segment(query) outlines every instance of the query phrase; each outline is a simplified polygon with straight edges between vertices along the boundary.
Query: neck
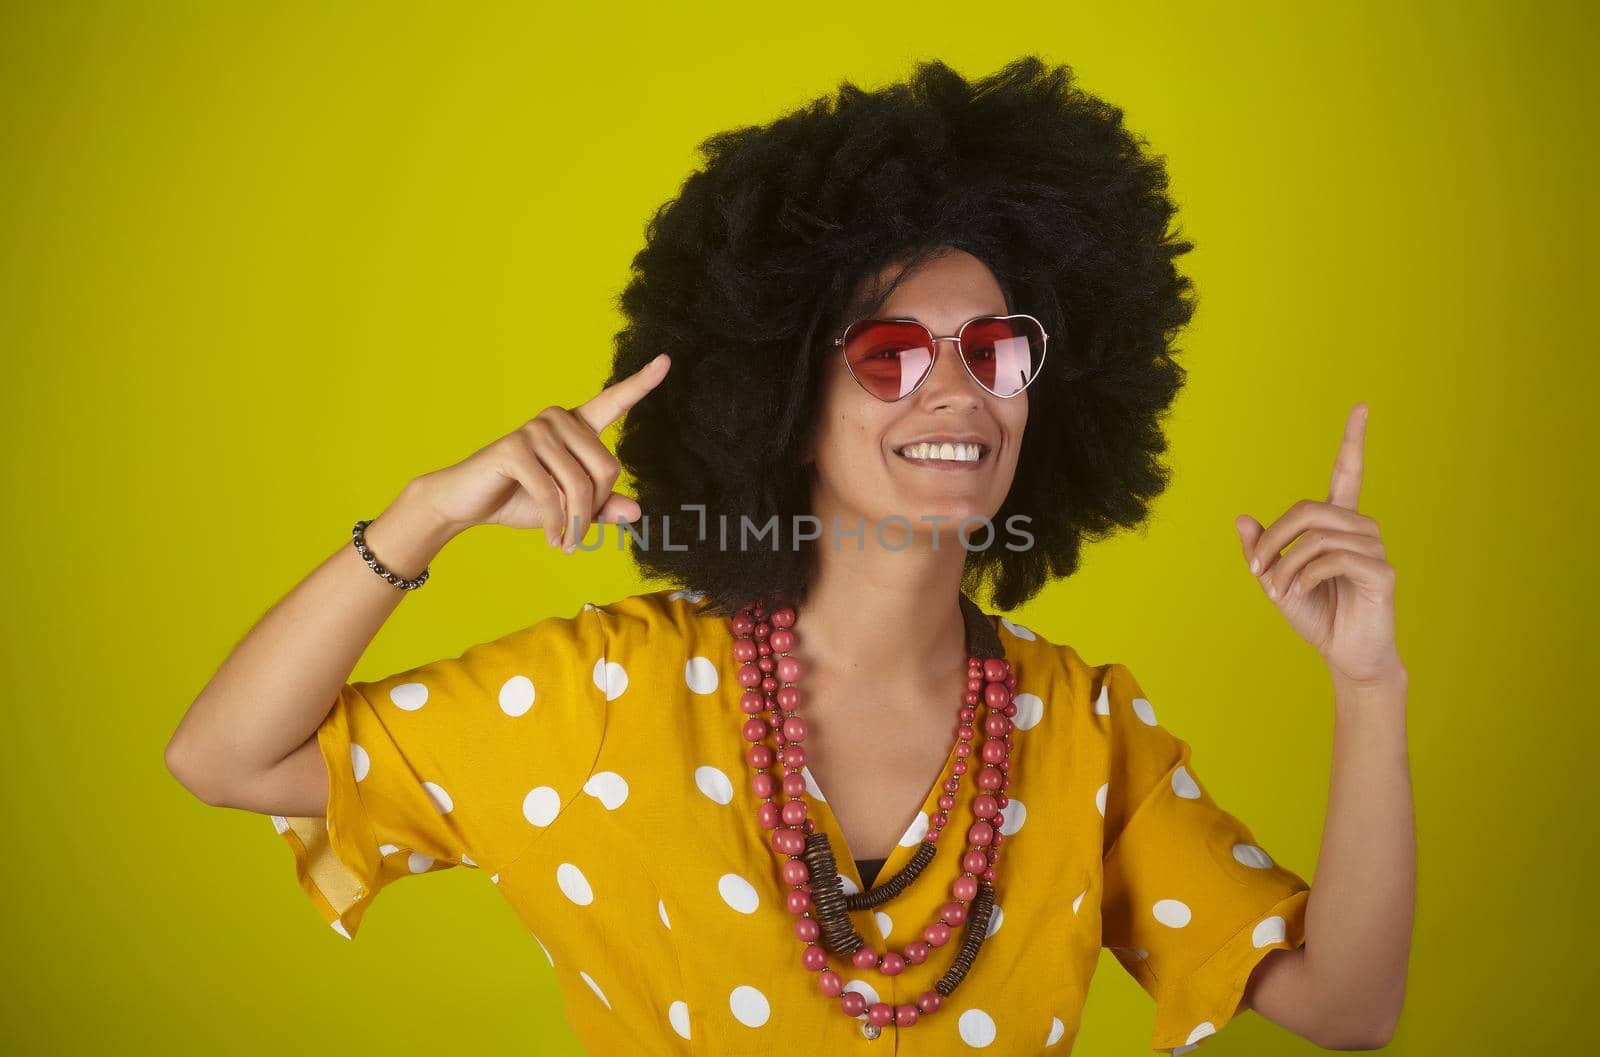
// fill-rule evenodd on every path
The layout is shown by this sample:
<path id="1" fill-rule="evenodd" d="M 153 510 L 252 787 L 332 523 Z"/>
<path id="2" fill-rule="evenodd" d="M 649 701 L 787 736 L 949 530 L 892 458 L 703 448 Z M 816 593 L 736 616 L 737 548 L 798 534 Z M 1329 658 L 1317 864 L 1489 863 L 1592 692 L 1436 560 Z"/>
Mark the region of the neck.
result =
<path id="1" fill-rule="evenodd" d="M 965 678 L 966 630 L 959 600 L 965 550 L 946 538 L 935 551 L 928 540 L 915 539 L 899 552 L 868 546 L 858 551 L 853 545 L 836 550 L 827 546 L 825 532 L 797 625 L 801 652 L 807 666 L 806 684 L 828 692 L 814 701 L 849 699 L 848 688 L 871 688 L 874 706 L 896 713 L 923 714 L 929 706 L 942 712 L 948 707 L 947 695 L 930 693 Z"/>

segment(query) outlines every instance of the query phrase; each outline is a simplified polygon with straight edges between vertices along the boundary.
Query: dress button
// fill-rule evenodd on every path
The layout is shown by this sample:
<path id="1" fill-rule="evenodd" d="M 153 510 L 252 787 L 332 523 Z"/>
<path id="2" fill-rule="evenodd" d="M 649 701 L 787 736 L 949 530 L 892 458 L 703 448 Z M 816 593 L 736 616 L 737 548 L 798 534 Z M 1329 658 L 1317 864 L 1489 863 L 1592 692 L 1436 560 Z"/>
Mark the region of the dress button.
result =
<path id="1" fill-rule="evenodd" d="M 877 1039 L 881 1033 L 881 1028 L 865 1019 L 862 1019 L 860 1030 L 864 1037 L 870 1040 Z"/>

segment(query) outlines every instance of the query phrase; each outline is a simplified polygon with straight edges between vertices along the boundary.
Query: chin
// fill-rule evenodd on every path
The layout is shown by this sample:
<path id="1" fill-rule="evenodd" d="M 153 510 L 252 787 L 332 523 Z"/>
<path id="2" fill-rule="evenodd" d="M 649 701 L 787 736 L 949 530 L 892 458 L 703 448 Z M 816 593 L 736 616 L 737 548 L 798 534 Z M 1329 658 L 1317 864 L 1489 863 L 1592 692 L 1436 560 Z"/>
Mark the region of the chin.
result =
<path id="1" fill-rule="evenodd" d="M 902 517 L 910 522 L 912 531 L 917 535 L 931 538 L 937 524 L 941 548 L 954 540 L 953 533 L 958 530 L 964 518 L 987 519 L 993 522 L 997 536 L 1004 531 L 1004 526 L 995 521 L 997 507 L 992 508 L 986 504 L 969 499 L 952 497 L 949 501 L 943 502 L 919 498 L 867 515 L 868 530 L 872 532 L 874 523 L 896 516 Z M 890 533 L 900 531 L 900 522 L 887 522 L 884 527 L 885 537 L 894 540 Z M 982 535 L 981 525 L 973 525 L 974 531 Z"/>

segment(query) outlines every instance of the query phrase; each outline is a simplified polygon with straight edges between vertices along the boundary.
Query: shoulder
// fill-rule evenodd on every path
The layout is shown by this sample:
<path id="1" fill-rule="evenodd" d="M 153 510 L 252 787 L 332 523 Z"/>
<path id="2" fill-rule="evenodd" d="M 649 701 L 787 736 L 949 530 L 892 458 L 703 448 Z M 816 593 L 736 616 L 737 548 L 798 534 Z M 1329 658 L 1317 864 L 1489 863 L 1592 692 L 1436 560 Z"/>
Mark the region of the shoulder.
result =
<path id="1" fill-rule="evenodd" d="M 1074 685 L 1081 684 L 1096 671 L 1085 663 L 1074 648 L 1051 631 L 997 614 L 985 614 L 995 625 L 1007 658 L 1022 677 L 1036 680 L 1061 680 Z"/>
<path id="2" fill-rule="evenodd" d="M 601 656 L 620 645 L 660 644 L 686 625 L 691 609 L 682 592 L 662 591 L 631 595 L 605 602 L 585 601 L 576 611 L 551 613 L 492 642 L 473 647 L 478 653 L 508 656 L 531 653 L 550 654 L 564 649 Z"/>
<path id="3" fill-rule="evenodd" d="M 699 612 L 704 596 L 698 592 L 669 588 L 650 592 L 637 593 L 603 603 L 585 602 L 580 615 L 590 613 L 603 625 L 609 640 L 622 645 L 663 647 L 693 643 L 704 637 L 709 629 L 718 624 L 718 618 Z"/>
<path id="4" fill-rule="evenodd" d="M 997 614 L 986 614 L 995 624 L 1007 657 L 1023 681 L 1032 684 L 1035 693 L 1046 691 L 1063 697 L 1099 717 L 1127 714 L 1140 719 L 1153 718 L 1148 701 L 1129 667 L 1121 662 L 1092 662 L 1084 658 L 1074 646 L 1048 629 L 1019 622 Z M 1115 711 L 1113 701 L 1121 704 L 1122 712 Z"/>

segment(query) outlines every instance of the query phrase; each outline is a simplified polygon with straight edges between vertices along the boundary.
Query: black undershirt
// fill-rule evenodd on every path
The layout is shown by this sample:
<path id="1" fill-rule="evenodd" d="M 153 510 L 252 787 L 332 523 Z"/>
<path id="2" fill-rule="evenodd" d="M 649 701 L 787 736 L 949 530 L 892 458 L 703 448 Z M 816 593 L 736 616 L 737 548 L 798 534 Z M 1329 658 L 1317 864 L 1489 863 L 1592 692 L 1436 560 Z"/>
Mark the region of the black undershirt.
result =
<path id="1" fill-rule="evenodd" d="M 870 889 L 873 885 L 876 877 L 886 862 L 886 859 L 863 859 L 855 861 L 865 889 Z"/>

